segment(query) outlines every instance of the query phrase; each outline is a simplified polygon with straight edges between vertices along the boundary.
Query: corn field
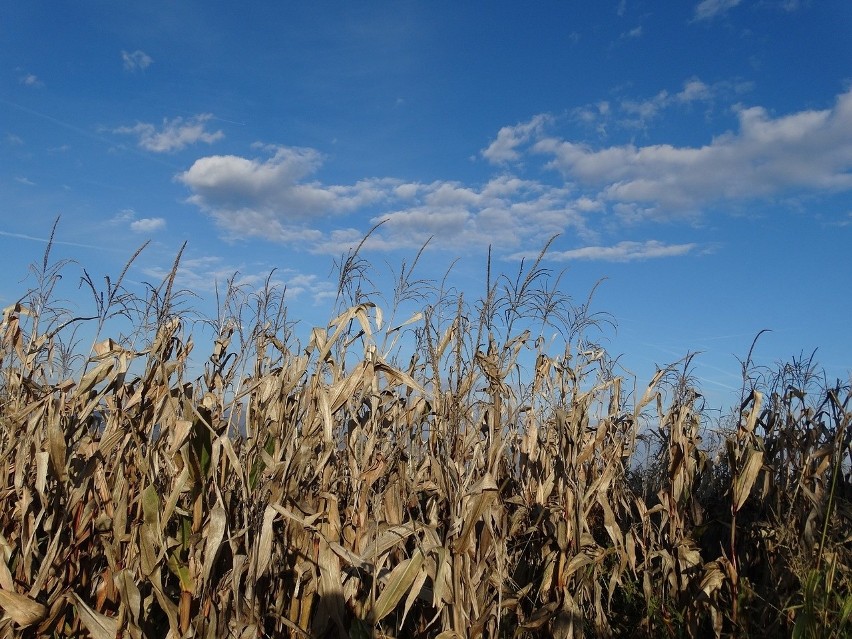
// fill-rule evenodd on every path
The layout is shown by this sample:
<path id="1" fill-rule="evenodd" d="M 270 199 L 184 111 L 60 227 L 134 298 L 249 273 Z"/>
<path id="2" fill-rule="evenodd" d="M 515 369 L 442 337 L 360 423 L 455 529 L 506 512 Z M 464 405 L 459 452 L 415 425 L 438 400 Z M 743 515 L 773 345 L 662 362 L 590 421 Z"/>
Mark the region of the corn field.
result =
<path id="1" fill-rule="evenodd" d="M 270 285 L 249 293 L 229 282 L 215 318 L 200 319 L 176 284 L 180 255 L 166 281 L 131 295 L 122 276 L 100 283 L 83 271 L 82 288 L 91 292 L 93 313 L 78 318 L 52 296 L 61 272 L 76 265 L 50 262 L 49 250 L 32 269 L 35 286 L 3 312 L 0 346 L 0 637 L 235 637 L 575 638 L 580 637 L 844 637 L 852 635 L 852 504 L 849 383 L 822 384 L 807 357 L 764 371 L 745 361 L 742 398 L 728 420 L 710 423 L 690 374 L 690 358 L 658 372 L 647 388 L 634 389 L 589 334 L 606 319 L 560 293 L 559 279 L 533 262 L 513 277 L 487 275 L 485 293 L 475 301 L 442 283 L 414 279 L 404 263 L 388 303 L 369 286 L 368 264 L 354 251 L 338 263 L 340 278 L 334 319 L 298 341 L 282 292 Z M 197 356 L 193 336 L 211 333 L 209 352 Z"/>

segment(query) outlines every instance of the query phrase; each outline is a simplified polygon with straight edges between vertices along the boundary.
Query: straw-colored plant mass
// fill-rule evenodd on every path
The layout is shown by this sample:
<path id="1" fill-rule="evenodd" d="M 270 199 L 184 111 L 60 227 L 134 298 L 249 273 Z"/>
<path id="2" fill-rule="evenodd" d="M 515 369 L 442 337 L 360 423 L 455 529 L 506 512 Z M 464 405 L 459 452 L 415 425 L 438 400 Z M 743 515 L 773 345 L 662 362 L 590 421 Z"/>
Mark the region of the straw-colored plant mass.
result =
<path id="1" fill-rule="evenodd" d="M 219 316 L 200 324 L 175 284 L 180 255 L 164 283 L 130 296 L 121 277 L 104 285 L 83 274 L 96 303 L 92 318 L 73 317 L 52 296 L 60 271 L 71 265 L 50 263 L 48 246 L 33 289 L 3 311 L 0 341 L 0 635 L 10 637 L 433 637 L 443 639 L 489 637 L 844 637 L 851 632 L 850 386 L 817 384 L 809 361 L 799 360 L 763 377 L 746 359 L 742 403 L 719 441 L 707 437 L 700 396 L 689 377 L 689 359 L 658 373 L 648 388 L 633 392 L 603 350 L 585 337 L 598 318 L 560 292 L 560 283 L 536 261 L 513 278 L 487 276 L 486 292 L 475 302 L 439 283 L 414 280 L 404 264 L 389 306 L 383 310 L 379 294 L 365 292 L 369 265 L 354 251 L 341 261 L 337 316 L 298 344 L 281 293 L 270 285 L 247 295 L 232 285 L 221 295 Z M 193 376 L 193 333 L 213 329 L 213 346 Z M 95 335 L 90 349 L 80 349 L 81 325 Z M 419 307 L 411 317 L 395 318 L 396 308 Z M 559 344 L 538 339 L 546 332 L 561 335 Z"/>

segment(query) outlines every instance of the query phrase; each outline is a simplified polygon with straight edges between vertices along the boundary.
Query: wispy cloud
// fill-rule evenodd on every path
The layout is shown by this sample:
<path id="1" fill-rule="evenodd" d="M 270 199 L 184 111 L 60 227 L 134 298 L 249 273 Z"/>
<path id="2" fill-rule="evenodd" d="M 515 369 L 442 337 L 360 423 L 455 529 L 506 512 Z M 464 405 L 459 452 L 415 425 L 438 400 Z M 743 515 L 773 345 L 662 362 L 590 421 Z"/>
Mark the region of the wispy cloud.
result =
<path id="1" fill-rule="evenodd" d="M 500 129 L 495 140 L 485 149 L 481 152 L 482 156 L 490 162 L 497 164 L 518 160 L 520 156 L 517 151 L 517 147 L 527 142 L 536 133 L 541 130 L 549 117 L 543 114 L 534 116 L 531 120 L 511 126 L 507 126 Z"/>
<path id="2" fill-rule="evenodd" d="M 140 233 L 151 233 L 165 228 L 166 222 L 164 218 L 140 218 L 142 219 L 132 221 L 130 224 L 130 228 L 133 232 Z"/>
<path id="3" fill-rule="evenodd" d="M 148 67 L 153 63 L 153 59 L 143 51 L 139 50 L 129 52 L 122 50 L 121 54 L 123 65 L 125 71 L 134 72 L 146 69 Z"/>
<path id="4" fill-rule="evenodd" d="M 128 224 L 136 218 L 135 210 L 127 208 L 120 211 L 107 221 L 107 224 L 114 225 L 119 225 Z"/>
<path id="5" fill-rule="evenodd" d="M 740 4 L 741 0 L 702 0 L 695 8 L 694 15 L 694 19 L 698 21 L 711 19 L 725 13 Z"/>
<path id="6" fill-rule="evenodd" d="M 643 35 L 643 27 L 640 25 L 626 32 L 622 33 L 621 37 L 624 39 L 637 39 Z"/>
<path id="7" fill-rule="evenodd" d="M 113 130 L 113 133 L 137 135 L 140 148 L 159 153 L 176 151 L 198 142 L 203 142 L 210 144 L 225 137 L 221 130 L 211 132 L 206 130 L 206 123 L 212 118 L 212 114 L 200 114 L 186 119 L 179 117 L 170 120 L 164 119 L 162 127 L 158 129 L 154 124 L 146 123 L 138 123 L 131 127 L 121 127 Z"/>
<path id="8" fill-rule="evenodd" d="M 694 251 L 699 246 L 695 243 L 679 244 L 668 244 L 655 240 L 645 242 L 623 241 L 611 246 L 590 246 L 564 251 L 549 252 L 544 256 L 547 260 L 560 262 L 578 260 L 620 262 L 627 262 L 669 257 L 682 256 Z M 523 252 L 514 254 L 509 258 L 516 259 L 535 257 L 534 253 Z"/>
<path id="9" fill-rule="evenodd" d="M 289 302 L 307 298 L 314 304 L 320 304 L 335 296 L 336 287 L 325 278 L 293 269 L 280 269 L 275 271 L 270 279 L 271 268 L 267 269 L 244 263 L 232 263 L 219 256 L 188 257 L 181 260 L 176 276 L 177 287 L 201 293 L 211 293 L 218 288 L 221 293 L 229 281 L 233 280 L 233 285 L 246 291 L 256 290 L 269 280 L 270 285 L 285 293 L 285 297 Z M 145 275 L 160 281 L 169 275 L 168 269 L 161 267 L 149 267 L 142 270 Z"/>
<path id="10" fill-rule="evenodd" d="M 135 233 L 153 233 L 166 227 L 166 220 L 160 217 L 146 218 L 141 218 L 137 219 L 137 214 L 133 209 L 127 208 L 120 211 L 106 221 L 106 225 L 125 227 Z"/>
<path id="11" fill-rule="evenodd" d="M 713 112 L 717 102 L 729 102 L 740 99 L 746 93 L 752 89 L 752 84 L 744 81 L 720 81 L 710 84 L 706 83 L 696 76 L 684 81 L 680 90 L 672 90 L 664 89 L 649 97 L 624 96 L 596 102 L 577 107 L 568 112 L 569 117 L 584 126 L 594 130 L 603 138 L 615 129 L 646 129 L 668 111 L 674 109 L 689 110 L 701 104 L 708 116 Z"/>
<path id="12" fill-rule="evenodd" d="M 44 84 L 35 74 L 27 73 L 19 78 L 19 81 L 22 85 L 33 88 L 40 88 L 44 86 Z"/>
<path id="13" fill-rule="evenodd" d="M 684 82 L 683 90 L 677 93 L 674 97 L 675 100 L 682 103 L 690 103 L 696 101 L 701 101 L 710 99 L 713 95 L 713 89 L 698 78 L 693 78 Z"/>
<path id="14" fill-rule="evenodd" d="M 36 183 L 26 177 L 22 176 L 19 176 L 14 178 L 16 182 L 28 186 L 34 186 L 37 184 Z"/>

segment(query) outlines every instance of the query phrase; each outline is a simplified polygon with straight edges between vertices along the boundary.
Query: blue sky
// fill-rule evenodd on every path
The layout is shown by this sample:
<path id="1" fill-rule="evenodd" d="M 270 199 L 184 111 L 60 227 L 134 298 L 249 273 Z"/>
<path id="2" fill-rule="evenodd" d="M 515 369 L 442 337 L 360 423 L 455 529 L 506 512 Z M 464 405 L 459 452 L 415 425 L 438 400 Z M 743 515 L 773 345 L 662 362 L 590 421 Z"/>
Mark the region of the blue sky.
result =
<path id="1" fill-rule="evenodd" d="M 128 275 L 134 281 L 149 281 L 166 272 L 183 241 L 188 240 L 180 282 L 208 300 L 215 284 L 237 270 L 246 283 L 260 282 L 271 268 L 287 287 L 292 314 L 307 326 L 325 323 L 335 284 L 329 278 L 332 262 L 382 219 L 363 253 L 381 272 L 412 258 L 426 239 L 433 238 L 419 266 L 422 277 L 441 277 L 454 259 L 453 283 L 475 296 L 484 290 L 487 248 L 492 245 L 495 271 L 512 273 L 558 232 L 543 265 L 564 272 L 561 288 L 580 302 L 602 277 L 592 308 L 611 313 L 618 327 L 595 337 L 643 380 L 658 366 L 700 350 L 694 369 L 710 402 L 729 406 L 739 386 L 739 363 L 759 330 L 768 328 L 754 355 L 767 364 L 814 350 L 830 378 L 848 379 L 852 355 L 849 333 L 852 206 L 852 3 L 841 1 L 754 0 L 549 2 L 364 2 L 258 3 L 180 2 L 0 2 L 0 252 L 0 303 L 10 304 L 22 293 L 28 264 L 39 258 L 54 218 L 61 214 L 56 256 L 74 258 L 96 277 L 116 273 L 141 242 L 152 241 Z"/>

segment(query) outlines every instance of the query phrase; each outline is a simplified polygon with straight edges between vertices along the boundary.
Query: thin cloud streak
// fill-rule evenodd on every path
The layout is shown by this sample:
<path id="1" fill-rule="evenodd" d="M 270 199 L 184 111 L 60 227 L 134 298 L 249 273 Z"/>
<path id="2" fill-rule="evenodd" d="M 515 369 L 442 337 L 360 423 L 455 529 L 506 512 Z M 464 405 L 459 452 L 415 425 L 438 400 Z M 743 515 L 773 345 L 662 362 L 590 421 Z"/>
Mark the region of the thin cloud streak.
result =
<path id="1" fill-rule="evenodd" d="M 703 0 L 695 7 L 694 16 L 695 21 L 709 20 L 725 13 L 740 4 L 741 0 Z"/>
<path id="2" fill-rule="evenodd" d="M 51 241 L 47 238 L 39 237 L 18 233 L 9 232 L 0 230 L 0 236 L 37 242 L 46 244 Z M 51 244 L 71 246 L 101 251 L 106 248 L 103 246 L 93 245 L 82 243 L 58 240 L 54 239 Z M 111 249 L 107 248 L 106 250 L 119 250 L 117 249 Z"/>
<path id="3" fill-rule="evenodd" d="M 563 251 L 553 251 L 546 253 L 543 259 L 550 261 L 560 262 L 580 260 L 589 261 L 627 262 L 660 258 L 682 256 L 694 252 L 698 247 L 697 243 L 677 244 L 668 244 L 655 240 L 650 240 L 645 242 L 623 241 L 611 246 L 590 246 Z M 534 253 L 524 252 L 511 255 L 510 259 L 520 260 L 535 257 Z"/>

